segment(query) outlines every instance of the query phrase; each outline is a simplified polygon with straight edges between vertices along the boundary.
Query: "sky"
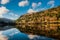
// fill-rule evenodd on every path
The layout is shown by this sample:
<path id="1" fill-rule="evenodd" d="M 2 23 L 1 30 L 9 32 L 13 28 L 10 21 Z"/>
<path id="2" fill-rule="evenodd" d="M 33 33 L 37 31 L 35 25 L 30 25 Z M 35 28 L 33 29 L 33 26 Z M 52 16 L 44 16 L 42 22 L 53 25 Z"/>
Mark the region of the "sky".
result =
<path id="1" fill-rule="evenodd" d="M 0 0 L 0 18 L 6 18 L 14 20 L 18 19 L 20 16 L 28 13 L 31 14 L 32 13 L 41 11 L 51 8 L 58 6 L 60 6 L 60 0 Z"/>

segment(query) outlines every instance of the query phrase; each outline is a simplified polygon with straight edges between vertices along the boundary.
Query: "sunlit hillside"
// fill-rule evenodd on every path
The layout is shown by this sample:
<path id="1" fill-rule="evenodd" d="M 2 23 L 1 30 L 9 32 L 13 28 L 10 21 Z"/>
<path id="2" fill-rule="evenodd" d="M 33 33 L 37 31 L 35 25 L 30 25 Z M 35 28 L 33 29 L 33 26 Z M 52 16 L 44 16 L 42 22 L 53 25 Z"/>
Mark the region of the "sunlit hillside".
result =
<path id="1" fill-rule="evenodd" d="M 20 16 L 20 18 L 16 21 L 17 25 L 16 25 L 19 30 L 20 28 L 20 31 L 30 34 L 34 34 L 46 36 L 50 37 L 57 38 L 57 35 L 59 39 L 60 37 L 60 6 L 58 7 L 53 8 L 43 11 L 30 14 L 27 14 Z"/>

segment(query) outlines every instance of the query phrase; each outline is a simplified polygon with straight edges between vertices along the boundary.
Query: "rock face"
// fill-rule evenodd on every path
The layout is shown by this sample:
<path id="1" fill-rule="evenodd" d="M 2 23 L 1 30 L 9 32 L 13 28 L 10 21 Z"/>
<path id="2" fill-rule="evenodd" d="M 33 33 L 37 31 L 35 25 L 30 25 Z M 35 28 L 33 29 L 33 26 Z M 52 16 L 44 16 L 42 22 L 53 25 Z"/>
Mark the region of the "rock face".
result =
<path id="1" fill-rule="evenodd" d="M 30 14 L 27 14 L 20 16 L 20 18 L 16 20 L 17 25 L 16 25 L 19 30 L 28 34 L 33 34 L 45 36 L 53 38 L 60 39 L 60 6 L 58 7 L 53 8 L 43 11 Z"/>

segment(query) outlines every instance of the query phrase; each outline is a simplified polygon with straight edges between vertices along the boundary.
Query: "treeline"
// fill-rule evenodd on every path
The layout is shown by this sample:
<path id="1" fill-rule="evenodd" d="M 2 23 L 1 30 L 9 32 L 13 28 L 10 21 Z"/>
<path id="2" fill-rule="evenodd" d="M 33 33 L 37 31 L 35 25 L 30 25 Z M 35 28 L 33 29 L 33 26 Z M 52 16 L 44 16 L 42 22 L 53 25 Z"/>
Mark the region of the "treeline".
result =
<path id="1" fill-rule="evenodd" d="M 15 26 L 17 24 L 14 22 L 7 22 L 1 21 L 0 23 L 0 27 L 3 26 L 1 27 L 8 26 Z"/>

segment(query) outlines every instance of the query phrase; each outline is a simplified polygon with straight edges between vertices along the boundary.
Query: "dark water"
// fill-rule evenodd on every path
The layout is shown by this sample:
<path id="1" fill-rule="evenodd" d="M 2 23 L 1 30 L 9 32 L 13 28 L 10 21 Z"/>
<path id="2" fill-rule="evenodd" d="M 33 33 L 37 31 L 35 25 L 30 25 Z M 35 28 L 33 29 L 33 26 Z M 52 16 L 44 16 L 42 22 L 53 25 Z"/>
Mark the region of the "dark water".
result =
<path id="1" fill-rule="evenodd" d="M 7 40 L 54 40 L 54 39 L 46 37 L 34 35 L 29 35 L 21 32 L 17 29 L 15 28 L 12 28 L 2 31 L 2 33 L 0 33 L 0 34 L 5 36 L 9 39 Z"/>

